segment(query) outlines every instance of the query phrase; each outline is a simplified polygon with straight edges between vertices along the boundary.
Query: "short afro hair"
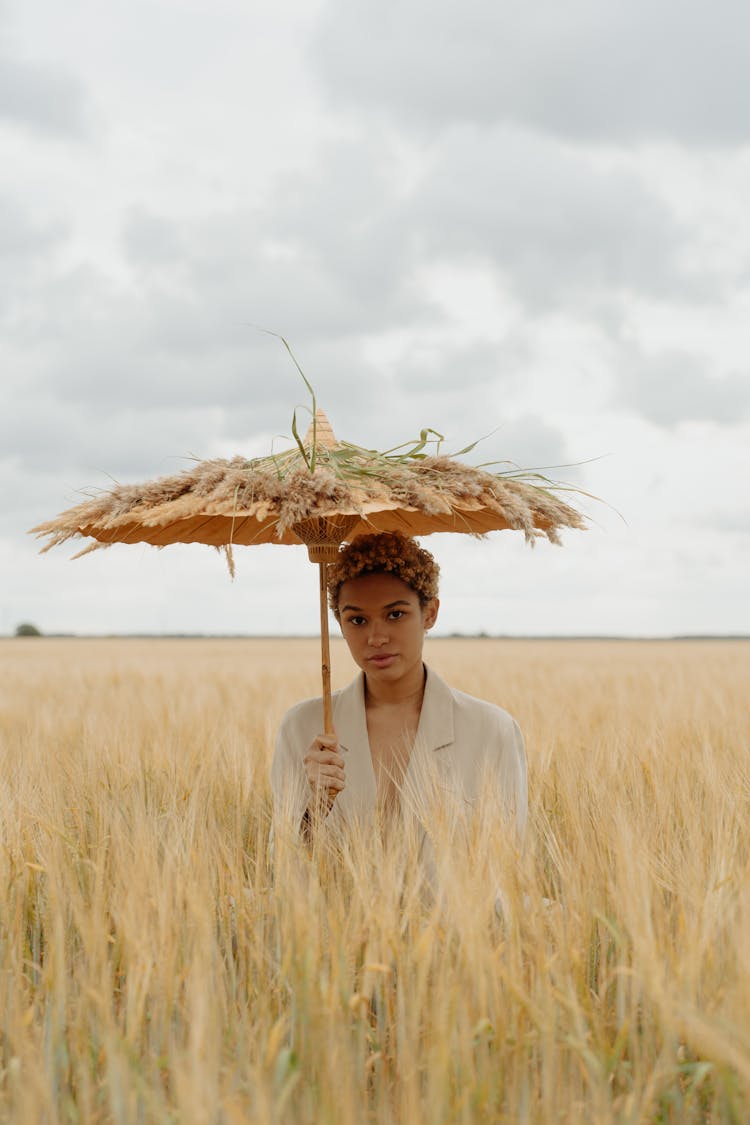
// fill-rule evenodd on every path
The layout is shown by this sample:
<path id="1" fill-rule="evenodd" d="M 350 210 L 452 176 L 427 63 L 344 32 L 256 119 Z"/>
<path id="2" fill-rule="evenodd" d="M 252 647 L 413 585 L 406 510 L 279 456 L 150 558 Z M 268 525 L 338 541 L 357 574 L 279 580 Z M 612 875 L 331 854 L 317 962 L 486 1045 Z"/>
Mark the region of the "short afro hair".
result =
<path id="1" fill-rule="evenodd" d="M 396 531 L 362 535 L 341 547 L 337 560 L 328 565 L 328 590 L 329 604 L 334 614 L 338 619 L 338 600 L 341 587 L 348 580 L 371 574 L 388 573 L 398 577 L 416 592 L 422 605 L 426 605 L 438 592 L 439 567 L 432 554 L 418 545 L 415 540 Z"/>

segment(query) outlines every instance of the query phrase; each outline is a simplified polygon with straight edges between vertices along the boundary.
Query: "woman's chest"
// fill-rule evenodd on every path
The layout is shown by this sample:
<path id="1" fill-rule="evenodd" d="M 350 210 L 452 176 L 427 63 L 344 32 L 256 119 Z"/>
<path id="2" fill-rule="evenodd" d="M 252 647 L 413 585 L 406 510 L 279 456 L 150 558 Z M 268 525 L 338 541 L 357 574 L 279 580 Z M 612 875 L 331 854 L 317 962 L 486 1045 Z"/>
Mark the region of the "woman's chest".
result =
<path id="1" fill-rule="evenodd" d="M 419 714 L 403 713 L 397 715 L 387 712 L 374 711 L 367 714 L 366 721 L 369 749 L 375 783 L 377 804 L 395 805 L 411 758 L 419 723 Z"/>

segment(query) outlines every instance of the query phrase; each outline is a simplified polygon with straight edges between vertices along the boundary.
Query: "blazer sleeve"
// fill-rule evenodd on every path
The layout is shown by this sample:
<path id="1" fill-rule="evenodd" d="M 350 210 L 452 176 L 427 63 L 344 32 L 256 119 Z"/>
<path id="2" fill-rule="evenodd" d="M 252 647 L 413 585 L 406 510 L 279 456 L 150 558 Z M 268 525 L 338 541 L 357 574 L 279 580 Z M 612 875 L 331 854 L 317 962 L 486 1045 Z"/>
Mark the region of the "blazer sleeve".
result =
<path id="1" fill-rule="evenodd" d="M 517 721 L 513 718 L 509 750 L 509 789 L 512 794 L 512 801 L 514 809 L 517 835 L 520 843 L 524 840 L 528 811 L 528 782 L 526 753 L 524 739 Z"/>
<path id="2" fill-rule="evenodd" d="M 483 768 L 489 775 L 482 778 L 481 786 L 488 794 L 492 794 L 492 803 L 501 813 L 507 823 L 514 825 L 517 839 L 520 844 L 523 840 L 527 823 L 528 803 L 527 762 L 524 740 L 518 723 L 507 712 L 493 708 L 492 721 L 485 727 L 482 754 Z"/>
<path id="3" fill-rule="evenodd" d="M 273 842 L 282 832 L 295 839 L 299 836 L 302 819 L 308 803 L 308 786 L 302 758 L 306 745 L 297 709 L 293 709 L 283 719 L 277 735 L 270 773 L 273 807 L 271 847 L 273 853 Z"/>

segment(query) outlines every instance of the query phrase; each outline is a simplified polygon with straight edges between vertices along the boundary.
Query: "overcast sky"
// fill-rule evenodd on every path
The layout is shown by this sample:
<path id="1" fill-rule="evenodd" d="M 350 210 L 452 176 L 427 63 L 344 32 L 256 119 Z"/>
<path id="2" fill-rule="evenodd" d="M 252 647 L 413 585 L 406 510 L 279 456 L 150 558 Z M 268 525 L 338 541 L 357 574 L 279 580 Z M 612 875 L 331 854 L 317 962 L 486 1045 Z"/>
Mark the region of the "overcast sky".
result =
<path id="1" fill-rule="evenodd" d="M 499 533 L 482 542 L 440 535 L 425 541 L 443 566 L 441 632 L 655 635 L 750 632 L 750 84 L 747 65 L 750 7 L 742 0 L 541 0 L 525 6 L 500 0 L 108 0 L 0 0 L 0 634 L 30 620 L 46 632 L 316 632 L 316 576 L 301 547 L 239 550 L 236 582 L 211 548 L 116 547 L 73 562 L 66 546 L 41 557 L 27 528 L 80 500 L 79 490 L 174 473 L 191 456 L 266 454 L 307 394 L 281 345 L 252 324 L 287 335 L 339 436 L 367 446 L 391 446 L 430 426 L 445 434 L 449 451 L 491 433 L 472 458 L 546 467 L 605 501 L 584 501 L 591 528 L 530 550 L 516 533 Z"/>

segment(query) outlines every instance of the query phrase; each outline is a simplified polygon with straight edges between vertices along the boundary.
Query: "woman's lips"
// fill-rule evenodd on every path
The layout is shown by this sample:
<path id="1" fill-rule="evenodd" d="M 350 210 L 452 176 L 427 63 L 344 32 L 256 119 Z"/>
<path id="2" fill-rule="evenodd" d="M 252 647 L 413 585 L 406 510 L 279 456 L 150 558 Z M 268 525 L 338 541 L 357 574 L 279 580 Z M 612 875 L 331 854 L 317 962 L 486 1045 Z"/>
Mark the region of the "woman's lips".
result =
<path id="1" fill-rule="evenodd" d="M 370 663 L 379 668 L 388 667 L 396 658 L 396 654 L 387 654 L 379 653 L 369 658 Z"/>

